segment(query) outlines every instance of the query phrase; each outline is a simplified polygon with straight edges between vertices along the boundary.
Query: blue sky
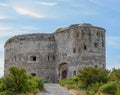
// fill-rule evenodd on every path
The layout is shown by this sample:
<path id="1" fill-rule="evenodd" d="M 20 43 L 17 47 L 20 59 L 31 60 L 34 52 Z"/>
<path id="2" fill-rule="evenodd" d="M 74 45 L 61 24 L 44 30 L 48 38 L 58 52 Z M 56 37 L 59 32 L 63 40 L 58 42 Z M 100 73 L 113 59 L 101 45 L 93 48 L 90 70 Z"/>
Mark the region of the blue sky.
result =
<path id="1" fill-rule="evenodd" d="M 106 59 L 107 69 L 116 68 L 120 68 L 120 61 L 119 63 L 120 57 L 120 7 L 120 0 L 0 0 L 0 76 L 4 75 L 3 74 L 4 58 L 4 44 L 7 39 L 15 35 L 21 34 L 36 33 L 50 33 L 54 32 L 57 28 L 61 27 L 65 27 L 70 25 L 73 24 L 85 23 L 89 23 L 93 25 L 102 27 L 106 29 Z"/>

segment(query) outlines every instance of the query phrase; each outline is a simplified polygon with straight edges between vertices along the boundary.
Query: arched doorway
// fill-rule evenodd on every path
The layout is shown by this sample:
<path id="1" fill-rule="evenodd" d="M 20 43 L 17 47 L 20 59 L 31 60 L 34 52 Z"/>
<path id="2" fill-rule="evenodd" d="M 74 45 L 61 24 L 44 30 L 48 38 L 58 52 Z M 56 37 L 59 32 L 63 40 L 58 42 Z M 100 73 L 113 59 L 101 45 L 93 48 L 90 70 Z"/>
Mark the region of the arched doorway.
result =
<path id="1" fill-rule="evenodd" d="M 68 64 L 66 63 L 61 63 L 59 66 L 59 80 L 64 79 L 66 79 L 68 75 Z"/>

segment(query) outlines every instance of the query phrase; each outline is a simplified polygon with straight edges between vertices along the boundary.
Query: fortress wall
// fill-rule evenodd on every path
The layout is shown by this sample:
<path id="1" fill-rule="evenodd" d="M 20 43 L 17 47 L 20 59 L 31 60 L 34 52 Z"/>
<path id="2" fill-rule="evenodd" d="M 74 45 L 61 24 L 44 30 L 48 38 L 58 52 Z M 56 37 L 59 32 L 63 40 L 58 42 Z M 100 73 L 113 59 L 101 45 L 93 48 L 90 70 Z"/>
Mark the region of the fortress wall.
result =
<path id="1" fill-rule="evenodd" d="M 12 39 L 10 43 L 6 43 L 5 48 L 5 72 L 4 72 L 5 74 L 8 73 L 8 68 L 12 66 L 14 66 L 24 68 L 26 69 L 27 73 L 31 74 L 33 73 L 37 75 L 35 76 L 40 76 L 44 77 L 45 81 L 51 82 L 55 81 L 54 80 L 53 76 L 55 76 L 55 61 L 54 56 L 55 58 L 55 47 L 54 36 L 44 34 L 40 35 L 42 34 L 37 35 L 39 34 L 34 35 L 36 34 L 31 35 L 31 34 L 29 35 L 22 35 L 17 37 L 10 38 Z M 39 36 L 43 38 L 44 39 L 39 38 Z M 51 75 L 51 77 L 47 77 L 50 75 Z"/>
<path id="2" fill-rule="evenodd" d="M 55 33 L 55 38 L 57 45 L 57 51 L 56 49 L 58 56 L 59 60 L 57 62 L 57 68 L 59 68 L 59 65 L 62 63 L 68 63 L 69 71 L 68 70 L 68 75 L 69 77 L 73 76 L 73 72 L 75 71 L 77 72 L 85 67 L 101 67 L 101 68 L 105 67 L 105 34 L 105 30 L 101 28 L 93 26 L 89 24 L 86 24 L 82 25 L 72 25 L 68 27 L 57 33 Z"/>
<path id="3" fill-rule="evenodd" d="M 32 34 L 20 35 L 10 38 L 5 44 L 5 68 L 4 73 L 7 74 L 8 72 L 8 68 L 12 66 L 21 67 L 26 69 L 27 73 L 42 77 L 44 78 L 46 82 L 55 82 L 60 79 L 62 79 L 76 75 L 80 69 L 82 69 L 85 67 L 96 67 L 105 68 L 106 61 L 105 58 L 105 51 L 106 53 L 105 47 L 106 49 L 105 42 L 105 30 L 102 28 L 90 25 L 91 24 L 75 24 L 61 30 L 52 34 Z M 66 76 L 65 76 L 61 74 L 66 73 Z"/>

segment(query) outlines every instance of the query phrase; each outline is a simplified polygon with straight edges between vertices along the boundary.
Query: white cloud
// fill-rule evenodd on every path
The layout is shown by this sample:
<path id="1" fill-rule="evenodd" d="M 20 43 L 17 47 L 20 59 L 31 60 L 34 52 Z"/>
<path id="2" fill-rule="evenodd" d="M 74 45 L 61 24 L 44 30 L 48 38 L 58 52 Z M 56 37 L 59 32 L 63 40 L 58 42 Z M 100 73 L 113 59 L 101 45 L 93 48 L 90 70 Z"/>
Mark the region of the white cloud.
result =
<path id="1" fill-rule="evenodd" d="M 12 27 L 10 27 L 0 26 L 0 31 L 4 31 L 12 29 Z"/>
<path id="2" fill-rule="evenodd" d="M 35 2 L 36 4 L 46 6 L 53 6 L 57 5 L 57 3 L 51 2 Z"/>
<path id="3" fill-rule="evenodd" d="M 13 27 L 1 26 L 0 27 L 0 37 L 7 37 L 15 35 L 16 34 L 13 30 L 15 29 Z M 12 31 L 12 32 L 11 33 L 11 31 Z"/>
<path id="4" fill-rule="evenodd" d="M 41 14 L 34 12 L 34 11 L 23 8 L 19 7 L 13 7 L 16 12 L 21 15 L 32 16 L 30 17 L 40 18 L 44 18 L 47 17 L 43 14 Z"/>
<path id="5" fill-rule="evenodd" d="M 0 19 L 6 19 L 10 18 L 10 17 L 2 15 L 0 15 Z"/>
<path id="6" fill-rule="evenodd" d="M 6 3 L 1 3 L 0 1 L 0 6 L 3 7 L 7 7 L 10 6 Z"/>
<path id="7" fill-rule="evenodd" d="M 10 17 L 7 16 L 0 16 L 0 19 L 6 19 Z"/>
<path id="8" fill-rule="evenodd" d="M 16 26 L 7 27 L 9 26 L 0 26 L 0 37 L 11 37 L 17 35 L 28 33 L 31 33 L 35 31 L 38 31 L 38 27 L 37 27 L 30 25 L 24 26 L 20 26 L 14 25 Z"/>

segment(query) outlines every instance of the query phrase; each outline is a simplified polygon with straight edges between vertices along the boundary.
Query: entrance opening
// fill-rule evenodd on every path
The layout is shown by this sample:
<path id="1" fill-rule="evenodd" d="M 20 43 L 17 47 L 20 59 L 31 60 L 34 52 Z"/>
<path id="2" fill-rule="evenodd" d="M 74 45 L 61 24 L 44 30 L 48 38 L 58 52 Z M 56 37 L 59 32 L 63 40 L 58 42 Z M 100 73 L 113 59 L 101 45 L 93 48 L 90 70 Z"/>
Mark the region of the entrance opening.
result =
<path id="1" fill-rule="evenodd" d="M 62 79 L 66 79 L 67 77 L 67 70 L 63 70 L 65 71 L 62 71 Z"/>
<path id="2" fill-rule="evenodd" d="M 66 63 L 61 63 L 59 66 L 59 79 L 61 80 L 62 79 L 66 79 L 68 75 L 68 64 Z"/>

